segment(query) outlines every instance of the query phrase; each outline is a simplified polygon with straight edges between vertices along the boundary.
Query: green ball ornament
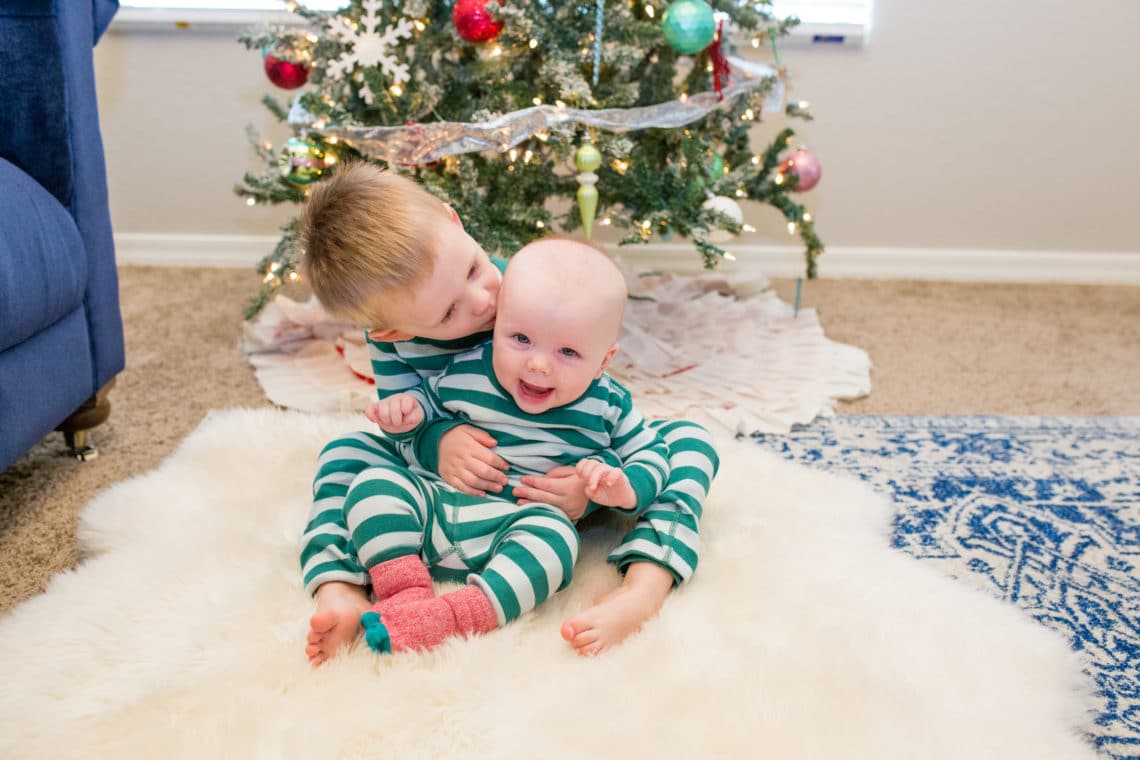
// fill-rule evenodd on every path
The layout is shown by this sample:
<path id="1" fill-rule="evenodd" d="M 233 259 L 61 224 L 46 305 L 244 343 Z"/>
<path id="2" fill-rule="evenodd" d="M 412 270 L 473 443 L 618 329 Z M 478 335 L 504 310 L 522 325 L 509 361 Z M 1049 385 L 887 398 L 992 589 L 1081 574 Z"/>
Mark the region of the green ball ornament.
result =
<path id="1" fill-rule="evenodd" d="M 594 172 L 601 166 L 603 158 L 599 150 L 591 143 L 585 143 L 577 149 L 574 158 L 574 164 L 578 171 L 583 172 Z"/>
<path id="2" fill-rule="evenodd" d="M 677 52 L 684 54 L 695 54 L 707 48 L 714 40 L 716 33 L 716 23 L 712 8 L 702 0 L 675 0 L 666 10 L 662 23 L 662 28 L 665 39 Z"/>
<path id="3" fill-rule="evenodd" d="M 303 186 L 313 183 L 321 178 L 329 166 L 328 157 L 319 144 L 303 138 L 294 137 L 288 139 L 284 144 L 278 159 L 278 167 L 281 178 L 293 184 Z"/>

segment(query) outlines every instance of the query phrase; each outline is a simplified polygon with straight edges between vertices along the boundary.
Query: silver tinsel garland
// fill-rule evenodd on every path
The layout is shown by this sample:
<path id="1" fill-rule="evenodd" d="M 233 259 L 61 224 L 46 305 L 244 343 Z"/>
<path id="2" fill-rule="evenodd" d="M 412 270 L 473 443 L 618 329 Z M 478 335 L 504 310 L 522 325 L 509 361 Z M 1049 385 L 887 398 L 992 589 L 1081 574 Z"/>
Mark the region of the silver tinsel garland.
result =
<path id="1" fill-rule="evenodd" d="M 315 130 L 326 136 L 339 138 L 368 157 L 404 165 L 415 165 L 433 162 L 448 156 L 485 151 L 505 151 L 528 139 L 559 125 L 576 124 L 618 133 L 649 128 L 677 128 L 701 119 L 715 109 L 723 107 L 739 96 L 764 86 L 779 74 L 772 65 L 728 57 L 735 83 L 724 88 L 722 94 L 705 92 L 652 106 L 590 110 L 554 105 L 541 105 L 502 115 L 481 123 L 437 122 L 399 126 L 346 126 L 322 122 L 295 102 L 288 116 L 289 125 L 298 131 Z"/>

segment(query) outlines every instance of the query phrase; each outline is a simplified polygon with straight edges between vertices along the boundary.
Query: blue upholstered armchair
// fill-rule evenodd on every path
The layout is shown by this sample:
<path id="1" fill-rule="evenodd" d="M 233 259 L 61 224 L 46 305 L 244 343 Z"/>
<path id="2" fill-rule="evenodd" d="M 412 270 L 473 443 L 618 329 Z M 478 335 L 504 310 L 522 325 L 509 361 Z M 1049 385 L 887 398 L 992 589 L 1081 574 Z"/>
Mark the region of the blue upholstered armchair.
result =
<path id="1" fill-rule="evenodd" d="M 105 393 L 124 364 L 124 346 L 102 144 L 98 121 L 92 49 L 118 8 L 117 0 L 0 0 L 0 317 L 0 469 L 4 469 L 51 430 L 62 430 L 73 452 L 89 455 L 85 431 L 102 422 L 110 411 Z"/>

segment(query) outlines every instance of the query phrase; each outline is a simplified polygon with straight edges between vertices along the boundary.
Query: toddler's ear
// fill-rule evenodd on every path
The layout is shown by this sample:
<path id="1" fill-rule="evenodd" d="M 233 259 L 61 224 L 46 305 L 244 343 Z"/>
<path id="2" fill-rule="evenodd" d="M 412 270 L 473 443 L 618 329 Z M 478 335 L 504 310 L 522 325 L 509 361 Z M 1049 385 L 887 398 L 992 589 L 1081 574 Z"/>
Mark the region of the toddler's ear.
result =
<path id="1" fill-rule="evenodd" d="M 444 203 L 445 208 L 447 209 L 453 221 L 459 225 L 462 229 L 463 225 L 462 222 L 454 208 L 448 204 Z"/>
<path id="2" fill-rule="evenodd" d="M 373 329 L 368 331 L 368 338 L 373 341 L 378 342 L 396 342 L 408 340 L 415 337 L 409 333 L 389 328 L 384 329 Z"/>

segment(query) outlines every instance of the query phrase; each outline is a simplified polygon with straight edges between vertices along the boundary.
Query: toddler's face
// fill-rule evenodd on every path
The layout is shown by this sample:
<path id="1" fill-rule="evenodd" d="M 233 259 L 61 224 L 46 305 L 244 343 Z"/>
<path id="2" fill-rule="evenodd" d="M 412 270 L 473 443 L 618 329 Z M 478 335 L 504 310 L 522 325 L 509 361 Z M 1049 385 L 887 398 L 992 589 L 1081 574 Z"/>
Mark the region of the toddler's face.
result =
<path id="1" fill-rule="evenodd" d="M 406 297 L 398 299 L 388 309 L 392 329 L 414 336 L 438 340 L 452 340 L 493 329 L 496 313 L 495 306 L 502 275 L 478 243 L 465 232 L 456 220 L 435 231 L 436 261 L 431 275 Z"/>
<path id="2" fill-rule="evenodd" d="M 540 288 L 515 288 L 501 301 L 494 334 L 493 368 L 498 381 L 525 413 L 536 414 L 572 403 L 585 393 L 594 379 L 600 376 L 616 352 L 616 346 L 607 333 L 611 322 L 590 300 L 589 296 L 550 293 Z"/>

